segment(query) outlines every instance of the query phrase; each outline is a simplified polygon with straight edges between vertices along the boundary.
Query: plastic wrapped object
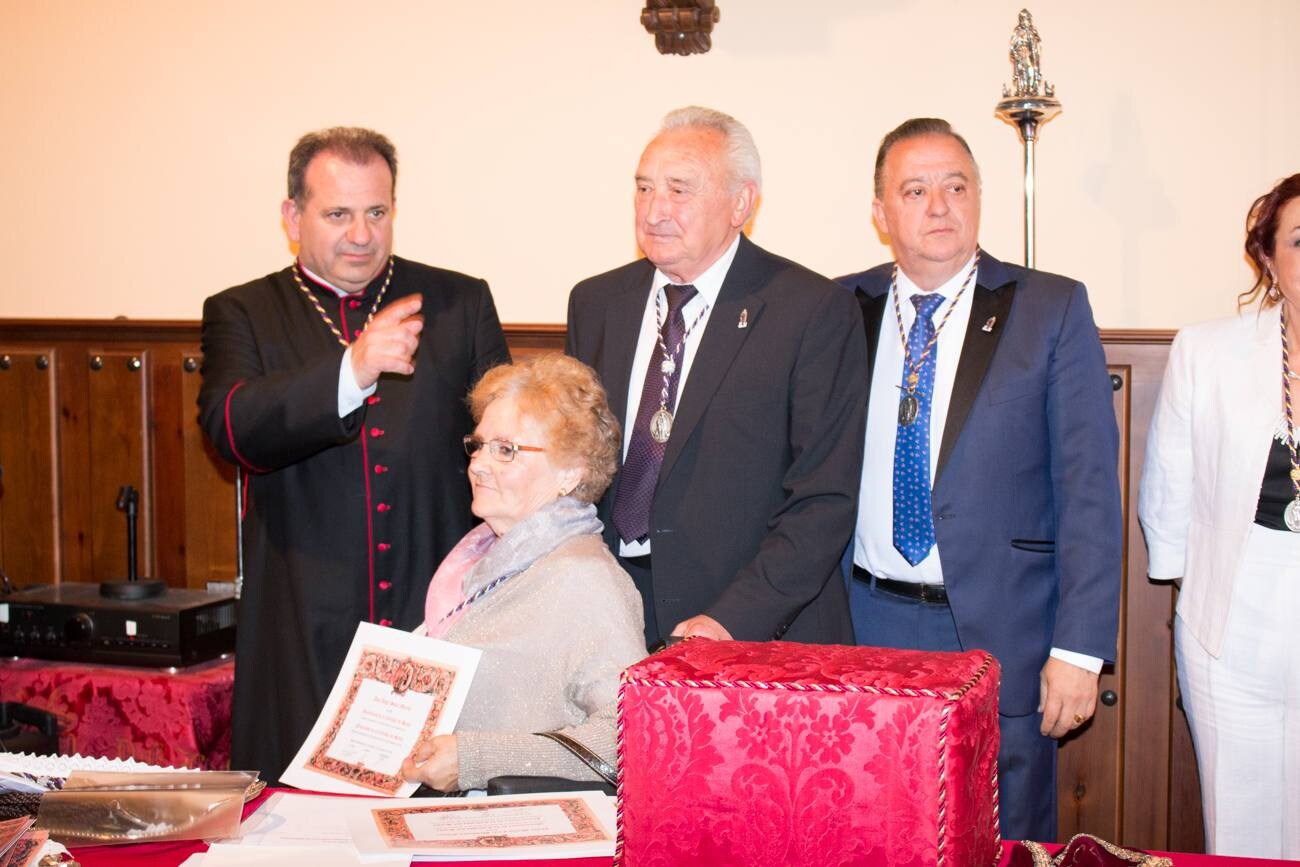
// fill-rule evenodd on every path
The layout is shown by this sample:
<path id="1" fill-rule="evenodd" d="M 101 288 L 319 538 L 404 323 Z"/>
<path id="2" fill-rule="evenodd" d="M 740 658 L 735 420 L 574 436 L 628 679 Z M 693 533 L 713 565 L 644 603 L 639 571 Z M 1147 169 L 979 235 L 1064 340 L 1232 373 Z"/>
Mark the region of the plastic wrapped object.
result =
<path id="1" fill-rule="evenodd" d="M 254 772 L 222 771 L 184 771 L 155 773 L 78 772 L 69 777 L 62 790 L 45 793 L 40 800 L 36 828 L 47 830 L 53 838 L 70 845 L 98 845 L 238 837 L 243 803 L 262 788 Z"/>

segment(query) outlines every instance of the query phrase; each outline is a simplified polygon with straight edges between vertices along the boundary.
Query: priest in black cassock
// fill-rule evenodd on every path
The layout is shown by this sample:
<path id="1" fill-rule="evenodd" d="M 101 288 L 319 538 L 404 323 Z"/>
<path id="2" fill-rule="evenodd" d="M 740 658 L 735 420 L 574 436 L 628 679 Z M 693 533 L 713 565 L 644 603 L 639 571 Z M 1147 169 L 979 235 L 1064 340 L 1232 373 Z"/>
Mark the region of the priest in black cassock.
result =
<path id="1" fill-rule="evenodd" d="M 231 765 L 276 781 L 303 742 L 326 699 L 360 620 L 409 630 L 421 622 L 427 582 L 446 552 L 469 530 L 471 520 L 462 437 L 472 429 L 464 398 L 479 375 L 510 358 L 489 289 L 485 281 L 395 257 L 391 253 L 397 155 L 389 139 L 368 129 L 334 128 L 304 135 L 289 156 L 288 197 L 281 207 L 289 238 L 299 246 L 298 260 L 288 268 L 215 295 L 205 301 L 202 326 L 203 382 L 199 400 L 201 425 L 220 454 L 243 469 L 247 483 L 243 517 L 245 577 L 239 611 Z"/>

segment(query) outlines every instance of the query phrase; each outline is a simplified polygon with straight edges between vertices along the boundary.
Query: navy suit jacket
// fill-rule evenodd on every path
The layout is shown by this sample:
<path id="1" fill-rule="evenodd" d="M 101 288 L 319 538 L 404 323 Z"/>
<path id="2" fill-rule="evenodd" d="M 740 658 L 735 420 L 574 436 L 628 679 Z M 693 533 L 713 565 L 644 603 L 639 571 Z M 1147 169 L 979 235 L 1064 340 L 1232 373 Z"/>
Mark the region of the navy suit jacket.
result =
<path id="1" fill-rule="evenodd" d="M 840 555 L 851 536 L 861 469 L 867 362 L 855 304 L 834 282 L 757 247 L 742 235 L 678 400 L 676 418 L 655 489 L 650 518 L 654 599 L 648 600 L 665 635 L 678 621 L 704 612 L 720 622 L 738 640 L 784 639 L 820 643 L 852 643 L 852 633 L 839 566 Z M 615 416 L 625 421 L 631 368 L 655 268 L 643 259 L 577 284 L 569 300 L 567 352 L 597 370 Z M 619 549 L 610 514 L 620 481 L 617 476 L 599 506 L 609 546 Z"/>
<path id="2" fill-rule="evenodd" d="M 989 650 L 1002 665 L 1001 712 L 1013 715 L 1033 713 L 1039 700 L 1038 674 L 1052 647 L 1115 660 L 1122 551 L 1122 522 L 1117 467 L 1118 441 L 1111 383 L 1084 285 L 1074 280 L 1003 263 L 982 252 L 976 286 L 933 482 L 933 514 L 945 585 L 962 647 Z M 896 339 L 888 299 L 892 265 L 883 265 L 838 281 L 856 292 L 862 311 L 869 365 L 873 367 L 883 316 L 891 317 L 882 339 Z M 867 446 L 893 449 L 893 442 Z"/>

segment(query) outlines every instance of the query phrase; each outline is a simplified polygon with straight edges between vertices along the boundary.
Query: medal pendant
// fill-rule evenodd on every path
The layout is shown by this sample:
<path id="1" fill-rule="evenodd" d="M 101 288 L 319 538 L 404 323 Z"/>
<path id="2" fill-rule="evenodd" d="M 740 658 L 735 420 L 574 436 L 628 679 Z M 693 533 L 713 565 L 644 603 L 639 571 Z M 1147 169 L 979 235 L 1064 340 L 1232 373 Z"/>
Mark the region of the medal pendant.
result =
<path id="1" fill-rule="evenodd" d="M 919 372 L 914 371 L 908 374 L 907 380 L 910 388 L 915 389 L 919 382 Z"/>
<path id="2" fill-rule="evenodd" d="M 1300 533 L 1300 496 L 1290 502 L 1286 507 L 1284 513 L 1284 521 L 1290 531 Z"/>
<path id="3" fill-rule="evenodd" d="M 900 401 L 898 413 L 898 421 L 900 425 L 909 426 L 915 422 L 919 414 L 919 401 L 913 394 L 905 394 Z M 1300 509 L 1296 517 L 1300 520 Z"/>
<path id="4" fill-rule="evenodd" d="M 665 443 L 670 439 L 673 421 L 673 416 L 666 408 L 661 406 L 652 416 L 649 426 L 650 434 L 653 440 L 658 443 Z"/>

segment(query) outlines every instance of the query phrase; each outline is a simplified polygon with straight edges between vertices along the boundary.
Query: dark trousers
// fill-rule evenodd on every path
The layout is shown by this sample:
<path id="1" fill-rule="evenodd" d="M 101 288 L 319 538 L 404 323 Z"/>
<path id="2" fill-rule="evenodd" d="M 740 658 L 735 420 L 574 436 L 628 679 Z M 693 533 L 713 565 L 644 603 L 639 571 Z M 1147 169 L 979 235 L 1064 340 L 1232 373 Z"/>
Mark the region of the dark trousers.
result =
<path id="1" fill-rule="evenodd" d="M 617 556 L 618 563 L 628 572 L 642 599 L 643 607 L 646 645 L 649 649 L 661 640 L 654 605 L 651 560 L 650 554 L 641 557 L 627 558 Z"/>
<path id="2" fill-rule="evenodd" d="M 1057 831 L 1056 775 L 1056 740 L 1040 735 L 1041 713 L 1017 716 L 999 715 L 1001 743 L 998 759 L 1000 832 L 1005 839 L 1055 842 Z M 860 645 L 939 651 L 959 651 L 968 649 L 961 646 L 950 608 L 945 604 L 925 603 L 884 592 L 856 578 L 850 578 L 848 584 L 849 601 L 856 641 Z"/>

